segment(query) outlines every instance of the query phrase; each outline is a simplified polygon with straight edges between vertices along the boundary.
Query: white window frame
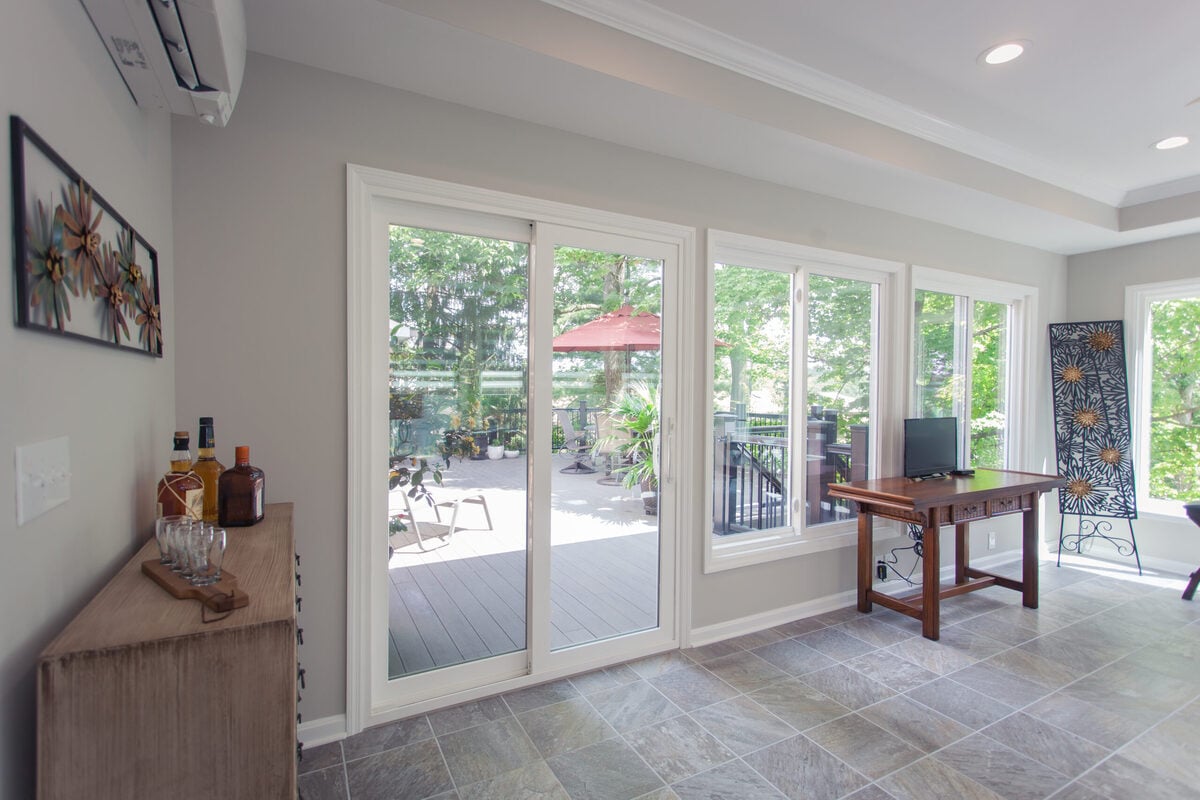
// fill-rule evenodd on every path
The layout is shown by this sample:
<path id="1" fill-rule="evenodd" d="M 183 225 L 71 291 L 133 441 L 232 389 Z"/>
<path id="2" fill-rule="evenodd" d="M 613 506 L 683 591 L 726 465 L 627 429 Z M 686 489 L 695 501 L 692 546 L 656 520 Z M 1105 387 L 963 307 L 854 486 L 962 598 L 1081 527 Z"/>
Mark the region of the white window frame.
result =
<path id="1" fill-rule="evenodd" d="M 872 438 L 870 450 L 871 475 L 894 457 L 881 431 L 893 430 L 897 422 L 889 417 L 897 377 L 895 365 L 904 363 L 902 355 L 898 360 L 896 348 L 902 353 L 906 345 L 902 336 L 885 336 L 895 323 L 898 275 L 904 267 L 903 263 L 712 229 L 707 232 L 707 280 L 705 341 L 713 342 L 715 300 L 713 288 L 715 264 L 824 275 L 878 284 L 878 345 L 873 352 L 871 369 L 874 377 L 871 400 Z M 705 506 L 703 572 L 711 573 L 794 556 L 857 545 L 857 525 L 854 519 L 808 527 L 794 510 L 797 501 L 803 506 L 803 496 L 793 498 L 792 525 L 764 531 L 751 531 L 722 537 L 718 543 L 712 532 L 711 511 L 715 499 L 711 475 L 714 455 L 711 406 L 714 388 L 714 355 L 712 347 L 706 349 L 703 403 L 705 451 L 703 465 Z M 793 362 L 806 363 L 807 331 L 807 284 L 794 312 L 799 315 L 793 347 L 800 349 Z M 792 408 L 807 409 L 807 375 L 793 375 Z M 802 496 L 805 482 L 799 479 L 796 483 Z"/>
<path id="2" fill-rule="evenodd" d="M 1029 378 L 1031 366 L 1037 362 L 1035 349 L 1042 341 L 1036 329 L 1038 292 L 1036 287 L 915 265 L 911 269 L 911 288 L 908 301 L 908 340 L 915 336 L 913 313 L 916 292 L 920 290 L 963 296 L 968 299 L 968 321 L 974 301 L 1001 303 L 1010 306 L 1009 355 L 1007 362 L 1007 378 L 1008 396 L 1006 417 L 1010 432 L 1006 442 L 1006 469 L 1035 471 L 1035 465 L 1031 464 L 1033 425 L 1027 423 L 1035 406 L 1032 389 L 1043 384 Z M 918 414 L 911 352 L 916 351 L 913 343 L 906 369 L 908 389 L 907 418 Z M 969 435 L 970 417 L 970 390 L 966 388 L 965 420 L 961 423 Z M 971 378 L 969 356 L 964 366 L 968 387 Z M 969 441 L 962 441 L 959 449 L 969 454 Z"/>
<path id="3" fill-rule="evenodd" d="M 1150 305 L 1154 302 L 1200 296 L 1200 277 L 1127 286 L 1125 303 L 1126 343 L 1131 387 L 1131 434 L 1135 443 L 1134 472 L 1139 514 L 1182 519 L 1186 516 L 1180 501 L 1153 499 L 1149 494 L 1150 439 L 1149 420 L 1152 398 L 1153 344 L 1151 340 L 1151 322 Z"/>
<path id="4" fill-rule="evenodd" d="M 386 375 L 376 367 L 386 361 L 388 311 L 386 273 L 376 267 L 387 258 L 374 234 L 384 208 L 405 205 L 405 223 L 417 225 L 428 223 L 415 212 L 418 206 L 430 209 L 442 226 L 456 214 L 471 221 L 464 232 L 479 235 L 479 220 L 495 217 L 500 233 L 515 219 L 534 223 L 530 268 L 536 268 L 540 232 L 559 226 L 642 240 L 672 249 L 676 274 L 696 263 L 694 228 L 347 163 L 347 269 L 348 441 L 346 709 L 347 733 L 415 714 L 603 666 L 581 649 L 549 652 L 548 616 L 534 617 L 532 601 L 527 610 L 530 644 L 515 660 L 500 655 L 507 677 L 499 674 L 491 685 L 478 685 L 474 677 L 456 684 L 455 673 L 466 673 L 470 664 L 440 670 L 440 687 L 431 686 L 429 695 L 397 697 L 378 656 L 378 632 L 387 626 L 381 543 L 386 525 L 386 485 L 372 465 L 386 462 L 385 439 L 371 435 L 378 420 L 386 420 Z M 616 663 L 681 645 L 691 610 L 691 541 L 683 532 L 694 529 L 694 505 L 679 488 L 697 481 L 695 461 L 677 456 L 682 437 L 667 435 L 661 445 L 665 458 L 660 513 L 675 521 L 675 549 L 661 552 L 660 591 L 672 595 L 672 614 L 660 616 L 658 629 L 607 644 L 601 656 L 607 663 Z M 664 293 L 664 319 L 673 323 L 663 330 L 664 342 L 677 341 L 676 356 L 663 362 L 664 399 L 663 426 L 669 432 L 695 429 L 695 404 L 684 401 L 684 365 L 695 363 L 698 344 L 684 335 L 692 322 L 690 310 L 696 306 L 695 282 L 678 275 L 672 294 Z M 533 536 L 531 560 L 544 584 L 539 595 L 546 596 L 550 540 Z M 530 384 L 548 379 L 534 372 L 539 354 L 549 355 L 550 343 L 543 333 L 531 348 Z M 533 316 L 550 283 L 531 275 Z"/>

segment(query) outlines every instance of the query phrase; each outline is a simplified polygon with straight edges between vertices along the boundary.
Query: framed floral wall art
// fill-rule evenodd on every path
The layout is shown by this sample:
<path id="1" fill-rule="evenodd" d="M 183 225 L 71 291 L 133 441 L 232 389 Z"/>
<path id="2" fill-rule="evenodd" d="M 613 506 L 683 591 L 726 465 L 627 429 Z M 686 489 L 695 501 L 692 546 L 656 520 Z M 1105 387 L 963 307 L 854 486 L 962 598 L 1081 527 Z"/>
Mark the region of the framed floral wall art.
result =
<path id="1" fill-rule="evenodd" d="M 23 328 L 161 357 L 163 350 L 157 252 L 97 191 L 18 116 L 10 117 L 13 186 L 14 262 L 16 293 L 16 324 Z"/>

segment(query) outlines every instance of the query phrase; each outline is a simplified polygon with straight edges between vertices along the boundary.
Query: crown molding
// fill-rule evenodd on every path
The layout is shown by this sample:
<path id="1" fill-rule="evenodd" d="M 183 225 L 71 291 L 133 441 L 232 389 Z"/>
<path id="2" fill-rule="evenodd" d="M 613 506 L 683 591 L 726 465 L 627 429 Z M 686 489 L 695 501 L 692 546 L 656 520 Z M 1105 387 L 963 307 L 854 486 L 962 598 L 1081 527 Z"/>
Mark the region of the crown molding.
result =
<path id="1" fill-rule="evenodd" d="M 1180 179 L 1144 187 L 1127 192 L 1119 206 L 1123 208 L 1200 192 L 1200 174 Z"/>
<path id="2" fill-rule="evenodd" d="M 753 45 L 642 0 L 540 0 L 545 3 L 653 43 L 806 98 L 1081 195 L 1114 207 L 1125 199 L 1125 191 L 1080 177 L 1028 152 L 831 75 Z"/>

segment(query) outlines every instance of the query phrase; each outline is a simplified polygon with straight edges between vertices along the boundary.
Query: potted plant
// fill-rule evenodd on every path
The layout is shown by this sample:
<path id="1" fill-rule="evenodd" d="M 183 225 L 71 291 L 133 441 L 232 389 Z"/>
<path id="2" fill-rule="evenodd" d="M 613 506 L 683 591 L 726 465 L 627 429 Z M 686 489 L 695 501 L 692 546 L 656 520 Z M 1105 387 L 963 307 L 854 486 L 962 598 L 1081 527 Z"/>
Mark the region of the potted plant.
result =
<path id="1" fill-rule="evenodd" d="M 640 487 L 645 513 L 656 516 L 658 501 L 657 453 L 659 433 L 659 414 L 657 389 L 641 382 L 629 384 L 609 409 L 610 424 L 627 436 L 612 449 L 620 462 L 613 470 L 613 474 L 619 477 L 624 487 L 631 489 Z M 598 443 L 597 448 L 610 446 L 610 443 Z"/>
<path id="2" fill-rule="evenodd" d="M 445 431 L 441 441 L 438 446 L 438 451 L 445 465 L 449 466 L 451 457 L 466 458 L 473 458 L 480 452 L 473 431 L 463 428 L 453 428 Z"/>
<path id="3" fill-rule="evenodd" d="M 509 435 L 504 453 L 505 458 L 514 458 L 518 457 L 525 446 L 525 436 L 520 432 L 516 432 Z"/>

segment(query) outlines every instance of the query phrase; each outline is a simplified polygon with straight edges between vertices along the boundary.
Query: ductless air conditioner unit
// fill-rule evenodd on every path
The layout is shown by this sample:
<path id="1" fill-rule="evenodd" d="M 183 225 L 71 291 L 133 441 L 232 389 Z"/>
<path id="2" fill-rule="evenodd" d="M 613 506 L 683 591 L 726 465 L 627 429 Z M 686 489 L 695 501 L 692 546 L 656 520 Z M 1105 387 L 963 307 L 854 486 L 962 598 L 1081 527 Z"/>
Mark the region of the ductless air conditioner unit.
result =
<path id="1" fill-rule="evenodd" d="M 242 82 L 246 53 L 245 19 L 241 0 L 81 0 L 138 106 L 168 110 L 173 113 L 194 116 L 207 123 L 224 127 L 230 117 Z"/>

